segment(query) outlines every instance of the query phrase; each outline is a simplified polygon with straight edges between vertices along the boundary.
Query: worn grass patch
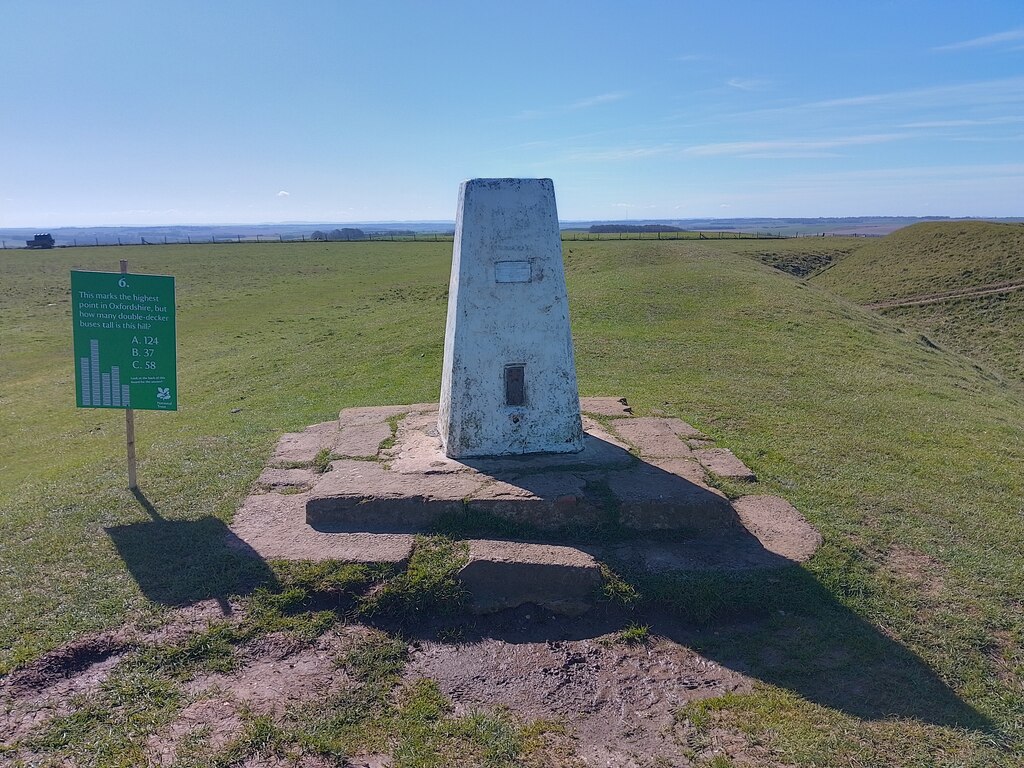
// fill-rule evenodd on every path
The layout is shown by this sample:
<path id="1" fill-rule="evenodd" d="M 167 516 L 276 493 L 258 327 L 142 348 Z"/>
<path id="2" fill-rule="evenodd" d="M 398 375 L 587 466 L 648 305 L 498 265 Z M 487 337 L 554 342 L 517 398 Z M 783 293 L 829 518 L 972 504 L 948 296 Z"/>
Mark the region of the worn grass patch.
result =
<path id="1" fill-rule="evenodd" d="M 363 616 L 398 620 L 404 623 L 414 623 L 428 617 L 453 614 L 461 609 L 467 596 L 455 575 L 468 559 L 468 545 L 442 536 L 421 536 L 416 539 L 414 550 L 406 569 L 385 583 L 363 603 L 360 611 Z"/>

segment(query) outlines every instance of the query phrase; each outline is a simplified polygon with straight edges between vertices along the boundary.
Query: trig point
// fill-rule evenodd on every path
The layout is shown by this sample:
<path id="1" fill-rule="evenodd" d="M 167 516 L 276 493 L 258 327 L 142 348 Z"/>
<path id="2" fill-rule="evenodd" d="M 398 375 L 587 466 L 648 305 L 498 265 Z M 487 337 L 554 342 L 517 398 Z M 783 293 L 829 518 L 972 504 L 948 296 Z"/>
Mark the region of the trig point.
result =
<path id="1" fill-rule="evenodd" d="M 445 452 L 451 459 L 538 453 L 573 453 L 583 449 L 583 439 L 559 227 L 552 180 L 548 179 L 471 179 L 460 186 L 449 294 L 438 426 Z"/>

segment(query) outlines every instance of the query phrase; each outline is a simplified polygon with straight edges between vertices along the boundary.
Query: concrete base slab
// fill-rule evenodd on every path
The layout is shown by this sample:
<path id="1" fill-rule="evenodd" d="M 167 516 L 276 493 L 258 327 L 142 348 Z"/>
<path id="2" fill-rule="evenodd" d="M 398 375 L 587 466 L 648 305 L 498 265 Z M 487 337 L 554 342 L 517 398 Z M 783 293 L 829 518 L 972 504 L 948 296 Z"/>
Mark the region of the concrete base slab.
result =
<path id="1" fill-rule="evenodd" d="M 615 436 L 591 418 L 584 418 L 583 452 L 457 459 L 446 456 L 436 425 L 436 411 L 419 406 L 378 408 L 342 411 L 340 433 L 353 445 L 367 449 L 395 428 L 393 445 L 378 452 L 376 461 L 336 460 L 312 487 L 307 504 L 307 523 L 324 529 L 408 532 L 425 530 L 445 515 L 462 512 L 483 512 L 546 531 L 595 526 L 617 514 L 620 523 L 636 530 L 704 531 L 737 525 L 737 518 L 724 495 L 707 485 L 705 473 L 679 435 L 690 429 L 680 420 L 626 417 L 615 419 Z M 632 454 L 621 436 L 634 441 L 641 455 Z"/>
<path id="2" fill-rule="evenodd" d="M 597 557 L 653 571 L 731 570 L 781 567 L 809 559 L 822 544 L 820 534 L 783 498 L 755 494 L 731 501 L 708 484 L 705 466 L 720 476 L 754 478 L 753 473 L 728 451 L 679 419 L 632 417 L 623 398 L 583 398 L 584 410 L 606 417 L 610 429 L 583 415 L 586 448 L 582 454 L 454 460 L 444 455 L 437 432 L 437 404 L 422 404 L 345 409 L 337 420 L 282 437 L 253 494 L 244 502 L 231 526 L 237 546 L 266 559 L 321 560 L 401 563 L 409 558 L 416 542 L 412 532 L 427 530 L 444 514 L 495 516 L 523 524 L 547 538 L 561 529 L 605 525 L 612 517 L 641 535 L 619 546 L 564 546 L 533 541 L 470 541 L 470 559 L 459 575 L 470 596 L 470 610 L 487 613 L 530 603 L 571 615 L 587 609 L 597 594 L 601 579 Z M 325 448 L 337 455 L 344 445 L 354 458 L 336 459 L 322 475 L 313 470 L 314 457 Z M 643 537 L 667 531 L 684 531 L 683 540 L 668 542 Z M 393 435 L 394 444 L 382 449 L 379 445 Z"/>

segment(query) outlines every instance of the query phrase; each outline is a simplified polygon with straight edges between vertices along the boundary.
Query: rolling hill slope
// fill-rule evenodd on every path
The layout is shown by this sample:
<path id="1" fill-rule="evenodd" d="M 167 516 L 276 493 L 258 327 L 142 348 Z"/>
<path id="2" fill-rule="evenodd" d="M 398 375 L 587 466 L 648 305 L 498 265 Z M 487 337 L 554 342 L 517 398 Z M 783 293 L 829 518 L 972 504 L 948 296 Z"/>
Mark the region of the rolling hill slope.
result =
<path id="1" fill-rule="evenodd" d="M 1024 225 L 982 222 L 938 222 L 915 225 L 863 246 L 811 279 L 814 284 L 856 302 L 878 309 L 900 324 L 945 345 L 1014 380 L 1024 380 Z"/>
<path id="2" fill-rule="evenodd" d="M 859 303 L 881 302 L 890 299 L 906 299 L 973 288 L 1024 281 L 1024 225 L 967 221 L 916 224 L 866 244 L 813 279 L 818 285 Z"/>

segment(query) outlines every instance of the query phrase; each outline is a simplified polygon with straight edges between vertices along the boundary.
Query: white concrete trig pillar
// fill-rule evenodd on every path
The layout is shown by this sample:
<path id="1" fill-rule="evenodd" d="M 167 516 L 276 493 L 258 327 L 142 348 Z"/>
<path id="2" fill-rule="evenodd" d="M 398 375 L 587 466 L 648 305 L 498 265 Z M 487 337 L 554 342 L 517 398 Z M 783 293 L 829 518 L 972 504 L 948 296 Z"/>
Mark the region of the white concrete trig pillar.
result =
<path id="1" fill-rule="evenodd" d="M 439 432 L 447 455 L 456 458 L 536 453 L 562 453 L 582 451 L 583 440 L 561 244 L 553 185 L 551 179 L 474 179 L 462 183 L 459 196 L 449 295 L 439 416 Z"/>

